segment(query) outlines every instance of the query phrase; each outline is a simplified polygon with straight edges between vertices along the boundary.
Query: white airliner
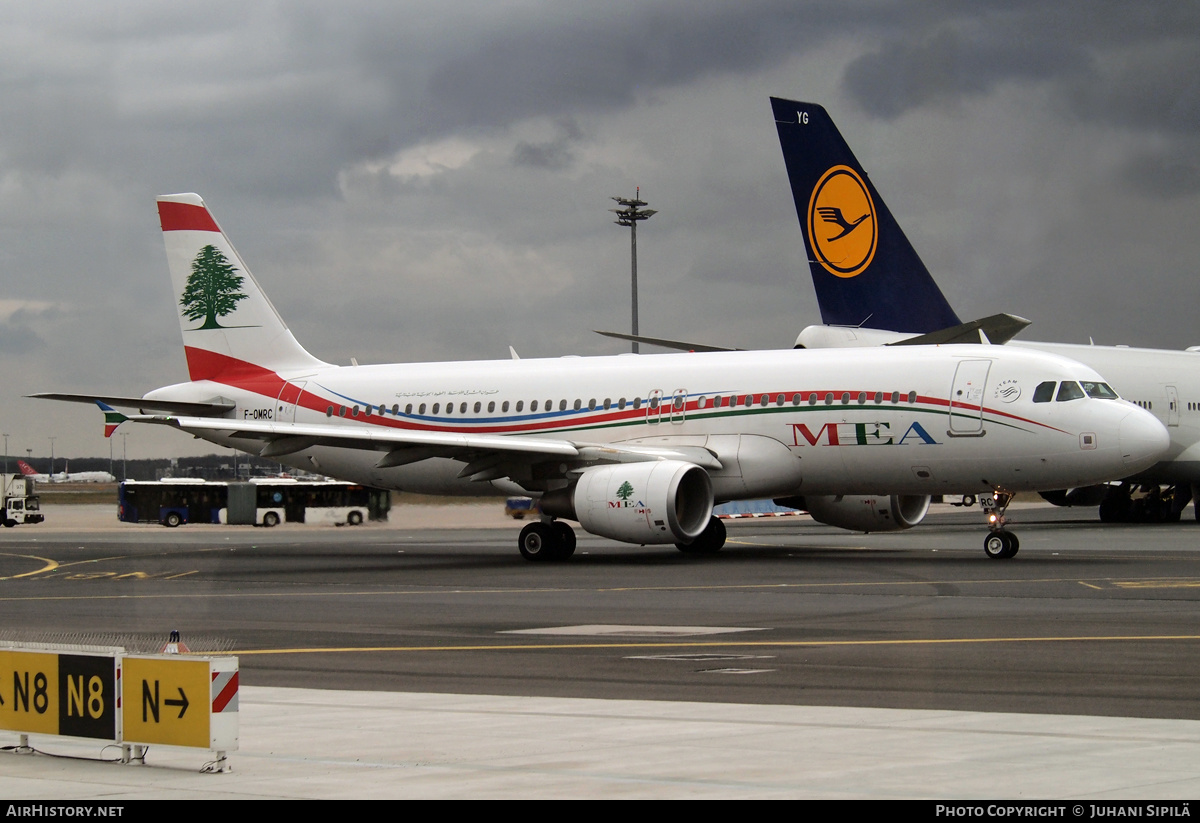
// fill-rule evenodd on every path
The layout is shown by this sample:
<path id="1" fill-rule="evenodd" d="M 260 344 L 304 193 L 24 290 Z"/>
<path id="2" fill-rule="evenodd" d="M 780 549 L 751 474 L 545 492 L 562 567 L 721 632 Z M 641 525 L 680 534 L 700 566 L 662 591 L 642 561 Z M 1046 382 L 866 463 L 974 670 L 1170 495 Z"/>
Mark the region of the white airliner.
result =
<path id="1" fill-rule="evenodd" d="M 111 483 L 116 482 L 116 477 L 106 471 L 69 472 L 69 462 L 62 472 L 51 474 L 37 473 L 29 464 L 22 460 L 18 460 L 18 467 L 22 475 L 31 478 L 38 483 Z"/>
<path id="2" fill-rule="evenodd" d="M 930 343 L 985 339 L 1001 344 L 1028 325 L 1028 321 L 1004 314 L 962 325 L 826 111 L 816 104 L 772 98 L 773 111 L 809 257 L 809 265 L 825 325 L 803 329 L 795 345 L 813 348 Z M 1122 395 L 1152 413 L 1167 427 L 1171 443 L 1162 458 L 1144 472 L 1126 476 L 1122 484 L 1044 491 L 1043 497 L 1061 505 L 1100 505 L 1101 520 L 1160 520 L 1177 517 L 1190 499 L 1200 501 L 1200 352 L 1014 341 L 1007 345 L 1061 355 L 1083 363 L 1101 372 Z M 845 245 L 855 239 L 837 220 L 828 219 L 839 207 L 855 217 L 864 216 L 855 247 Z M 1137 486 L 1150 493 L 1134 502 L 1130 494 Z"/>
<path id="3" fill-rule="evenodd" d="M 306 469 L 381 488 L 428 493 L 523 493 L 541 496 L 544 519 L 524 527 L 519 550 L 528 559 L 560 559 L 574 552 L 575 532 L 559 518 L 576 521 L 590 533 L 633 544 L 674 544 L 684 552 L 715 552 L 725 542 L 724 525 L 711 514 L 714 501 L 800 495 L 857 528 L 922 517 L 931 494 L 1075 487 L 1139 471 L 1153 464 L 1168 443 L 1165 429 L 1149 412 L 1118 399 L 1090 396 L 1071 403 L 1033 403 L 1034 390 L 1043 383 L 1103 385 L 1102 377 L 1086 366 L 1056 356 L 1001 347 L 959 346 L 803 351 L 693 353 L 338 367 L 318 360 L 298 344 L 197 194 L 175 194 L 157 199 L 191 381 L 151 391 L 142 398 L 53 394 L 38 397 L 96 402 L 106 410 L 106 435 L 124 420 L 173 426 L 197 437 Z M 1017 551 L 1016 536 L 998 528 L 984 544 L 990 556 L 1009 557 Z M 846 508 L 840 495 L 884 495 L 884 505 Z M 111 406 L 138 409 L 126 417 Z"/>

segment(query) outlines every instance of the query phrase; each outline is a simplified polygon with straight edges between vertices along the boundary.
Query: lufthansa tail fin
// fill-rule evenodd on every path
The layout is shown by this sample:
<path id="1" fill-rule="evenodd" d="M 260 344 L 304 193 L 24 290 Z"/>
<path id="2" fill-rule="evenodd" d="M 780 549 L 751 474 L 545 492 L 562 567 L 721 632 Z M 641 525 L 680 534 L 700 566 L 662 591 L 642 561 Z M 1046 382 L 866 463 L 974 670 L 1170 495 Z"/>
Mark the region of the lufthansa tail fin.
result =
<path id="1" fill-rule="evenodd" d="M 328 365 L 309 354 L 295 339 L 197 193 L 188 193 L 159 196 L 157 203 L 191 380 L 224 379 L 240 374 L 302 370 Z"/>
<path id="2" fill-rule="evenodd" d="M 830 325 L 863 326 L 900 332 L 926 333 L 961 324 L 824 108 L 816 104 L 771 98 L 774 116 L 801 226 L 823 322 Z"/>

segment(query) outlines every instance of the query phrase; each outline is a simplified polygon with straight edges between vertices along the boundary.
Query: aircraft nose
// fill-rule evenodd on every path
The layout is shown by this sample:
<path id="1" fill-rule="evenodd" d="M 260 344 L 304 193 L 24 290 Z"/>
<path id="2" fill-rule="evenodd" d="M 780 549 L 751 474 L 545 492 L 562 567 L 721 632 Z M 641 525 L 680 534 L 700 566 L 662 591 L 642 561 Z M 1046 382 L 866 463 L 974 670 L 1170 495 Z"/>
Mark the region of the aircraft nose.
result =
<path id="1" fill-rule="evenodd" d="M 1118 433 L 1123 462 L 1131 472 L 1140 471 L 1151 466 L 1168 448 L 1170 441 L 1169 433 L 1159 420 L 1143 409 L 1134 408 L 1120 421 Z"/>

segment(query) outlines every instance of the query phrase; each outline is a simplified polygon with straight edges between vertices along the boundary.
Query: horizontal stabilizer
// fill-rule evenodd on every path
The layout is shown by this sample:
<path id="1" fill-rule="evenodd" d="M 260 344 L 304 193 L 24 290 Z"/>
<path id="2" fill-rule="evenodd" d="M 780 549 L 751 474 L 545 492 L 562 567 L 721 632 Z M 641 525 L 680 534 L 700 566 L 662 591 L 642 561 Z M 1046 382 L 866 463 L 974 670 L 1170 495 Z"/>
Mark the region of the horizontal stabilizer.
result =
<path id="1" fill-rule="evenodd" d="M 1001 313 L 980 319 L 886 344 L 891 346 L 912 345 L 936 345 L 986 342 L 997 345 L 1006 343 L 1031 324 L 1030 320 L 1011 314 Z M 981 331 L 985 338 L 980 337 Z"/>
<path id="2" fill-rule="evenodd" d="M 700 352 L 714 352 L 741 351 L 741 349 L 707 345 L 689 342 L 606 331 L 594 330 L 598 334 L 603 336 L 683 351 Z"/>
<path id="3" fill-rule="evenodd" d="M 110 406 L 137 409 L 143 412 L 161 412 L 203 417 L 220 416 L 232 411 L 236 405 L 231 401 L 220 399 L 204 402 L 193 402 L 152 400 L 144 398 L 98 395 L 51 393 L 38 393 L 26 396 L 32 398 L 93 404 L 100 403 Z"/>

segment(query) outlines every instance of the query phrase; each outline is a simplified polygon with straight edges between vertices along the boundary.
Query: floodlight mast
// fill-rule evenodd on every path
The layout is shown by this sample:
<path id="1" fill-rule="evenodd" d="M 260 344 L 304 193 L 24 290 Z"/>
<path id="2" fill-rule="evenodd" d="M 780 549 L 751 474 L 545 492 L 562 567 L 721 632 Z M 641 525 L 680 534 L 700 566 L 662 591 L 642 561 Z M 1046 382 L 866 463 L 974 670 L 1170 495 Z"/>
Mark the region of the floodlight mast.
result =
<path id="1" fill-rule="evenodd" d="M 648 204 L 640 199 L 640 186 L 634 199 L 615 197 L 610 198 L 625 208 L 609 210 L 618 215 L 618 219 L 614 222 L 618 225 L 631 228 L 631 247 L 632 335 L 637 336 L 639 332 L 638 325 L 637 261 L 636 230 L 637 222 L 646 220 L 657 212 L 652 209 L 642 209 Z M 632 353 L 639 353 L 639 343 L 635 340 L 632 344 Z"/>

